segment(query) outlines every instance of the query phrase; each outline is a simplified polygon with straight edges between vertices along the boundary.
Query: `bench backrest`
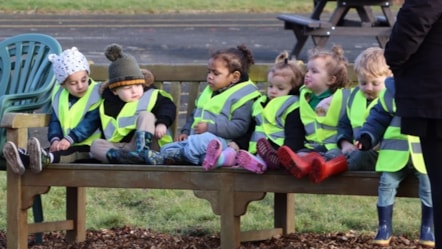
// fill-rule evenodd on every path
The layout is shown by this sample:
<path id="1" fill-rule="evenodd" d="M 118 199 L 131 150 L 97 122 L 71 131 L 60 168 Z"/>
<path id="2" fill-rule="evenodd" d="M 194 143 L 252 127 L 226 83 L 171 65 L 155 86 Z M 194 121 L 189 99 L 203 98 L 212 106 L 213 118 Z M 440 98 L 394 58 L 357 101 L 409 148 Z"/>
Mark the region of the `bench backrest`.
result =
<path id="1" fill-rule="evenodd" d="M 174 65 L 141 65 L 142 68 L 148 69 L 154 74 L 156 87 L 163 89 L 172 95 L 178 110 L 177 111 L 176 121 L 171 128 L 171 131 L 173 135 L 179 134 L 181 128 L 184 124 L 187 118 L 192 112 L 195 106 L 195 100 L 200 92 L 206 85 L 207 65 L 183 64 L 181 65 L 178 64 Z M 267 73 L 272 64 L 256 64 L 251 67 L 250 77 L 258 86 L 261 91 L 265 93 L 266 89 Z M 91 77 L 96 81 L 104 81 L 108 78 L 107 69 L 107 65 L 101 65 L 91 64 Z M 354 83 L 357 79 L 354 74 L 352 64 L 349 67 L 349 75 Z"/>

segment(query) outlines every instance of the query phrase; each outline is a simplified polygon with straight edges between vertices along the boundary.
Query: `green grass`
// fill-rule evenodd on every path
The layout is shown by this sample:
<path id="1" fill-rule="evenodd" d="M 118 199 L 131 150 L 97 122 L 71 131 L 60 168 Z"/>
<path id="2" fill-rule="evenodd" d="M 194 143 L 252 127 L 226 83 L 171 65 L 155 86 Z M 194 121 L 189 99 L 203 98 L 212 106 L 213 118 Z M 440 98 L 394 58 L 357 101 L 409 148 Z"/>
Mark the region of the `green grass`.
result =
<path id="1" fill-rule="evenodd" d="M 145 0 L 141 1 L 137 0 L 96 0 L 92 1 L 88 0 L 59 0 L 55 1 L 51 0 L 0 0 L 0 11 L 6 12 L 23 13 L 72 13 L 76 14 L 83 13 L 122 13 L 126 14 L 165 13 L 187 13 L 210 12 L 254 12 L 261 13 L 266 12 L 270 13 L 275 12 L 310 12 L 313 5 L 313 0 L 298 0 L 294 1 L 276 0 L 244 0 L 240 1 L 198 0 Z"/>
<path id="2" fill-rule="evenodd" d="M 214 214 L 208 201 L 195 197 L 192 191 L 178 190 L 110 189 L 88 188 L 87 193 L 87 228 L 94 230 L 105 228 L 128 226 L 149 228 L 153 231 L 187 235 L 218 234 L 220 230 L 220 217 Z M 308 232 L 323 233 L 340 231 L 344 232 L 352 230 L 358 233 L 375 233 L 377 228 L 376 197 L 318 195 L 296 194 L 295 199 L 295 226 L 297 232 Z M 404 235 L 417 238 L 420 224 L 420 201 L 416 198 L 396 198 L 393 221 L 395 235 Z M 253 202 L 249 205 L 247 214 L 242 217 L 242 230 L 267 229 L 272 227 L 273 223 L 273 194 L 269 194 L 261 201 Z M 64 194 L 65 188 L 53 187 L 48 194 L 43 195 L 44 216 L 46 221 L 54 221 L 62 219 L 65 213 Z M 1 187 L 0 192 L 0 205 L 6 207 L 6 181 L 5 173 L 1 171 L 0 176 Z M 0 230 L 6 231 L 6 219 L 0 219 Z M 0 217 L 6 217 L 6 208 L 0 211 Z M 29 221 L 33 222 L 32 213 L 29 210 Z"/>

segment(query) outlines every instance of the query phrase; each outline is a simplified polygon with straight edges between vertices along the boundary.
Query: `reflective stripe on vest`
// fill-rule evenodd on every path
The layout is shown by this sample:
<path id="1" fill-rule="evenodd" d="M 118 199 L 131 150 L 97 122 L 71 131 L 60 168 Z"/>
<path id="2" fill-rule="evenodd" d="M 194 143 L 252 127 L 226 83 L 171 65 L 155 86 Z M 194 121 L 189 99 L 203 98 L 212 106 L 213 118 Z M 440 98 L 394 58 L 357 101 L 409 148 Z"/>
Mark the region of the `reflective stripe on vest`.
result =
<path id="1" fill-rule="evenodd" d="M 414 136 L 409 136 L 402 134 L 400 129 L 401 123 L 400 117 L 394 116 L 385 132 L 382 140 L 380 144 L 379 156 L 376 165 L 376 171 L 396 172 L 406 166 L 410 156 L 414 166 L 420 173 L 426 174 L 426 170 L 420 144 L 419 138 Z M 380 103 L 385 111 L 395 116 L 396 108 L 394 98 L 388 90 L 382 93 L 379 99 Z"/>
<path id="2" fill-rule="evenodd" d="M 325 116 L 317 116 L 314 110 L 310 106 L 306 98 L 306 94 L 311 92 L 309 89 L 303 88 L 300 101 L 301 119 L 305 127 L 307 144 L 306 145 L 307 148 L 313 148 L 319 145 L 324 145 L 328 150 L 337 148 L 336 140 L 337 134 L 337 127 L 339 119 L 343 116 L 346 110 L 346 104 L 352 90 L 346 88 L 344 89 L 337 89 L 333 96 L 328 110 Z"/>
<path id="3" fill-rule="evenodd" d="M 367 100 L 358 86 L 351 92 L 347 105 L 347 115 L 353 130 L 353 137 L 355 137 L 359 132 L 362 126 L 367 118 L 372 107 L 378 102 L 378 98 L 372 100 L 370 104 L 367 107 Z"/>
<path id="4" fill-rule="evenodd" d="M 57 84 L 54 89 L 52 96 L 52 107 L 54 111 L 58 118 L 61 127 L 63 131 L 63 135 L 66 136 L 70 133 L 71 130 L 78 126 L 78 124 L 82 121 L 86 114 L 88 112 L 95 109 L 100 105 L 101 101 L 101 97 L 99 93 L 100 84 L 96 83 L 94 80 L 90 79 L 90 84 L 85 94 L 80 98 L 70 107 L 69 98 L 70 93 L 64 88 Z M 100 138 L 101 134 L 98 128 L 93 134 L 86 139 L 82 141 L 76 143 L 73 145 L 91 145 L 94 139 Z"/>
<path id="5" fill-rule="evenodd" d="M 234 111 L 249 101 L 258 98 L 261 94 L 256 86 L 253 82 L 249 80 L 249 81 L 236 84 L 217 95 L 213 97 L 213 91 L 207 86 L 203 91 L 200 96 L 196 101 L 196 108 L 194 114 L 194 120 L 192 127 L 201 121 L 214 124 L 217 116 L 221 115 L 225 116 L 229 120 L 230 120 Z"/>
<path id="6" fill-rule="evenodd" d="M 275 98 L 269 101 L 266 106 L 262 110 L 260 119 L 262 120 L 261 125 L 263 127 L 255 127 L 255 131 L 257 130 L 262 131 L 265 137 L 269 139 L 277 145 L 282 146 L 284 142 L 285 136 L 285 123 L 287 115 L 291 113 L 294 110 L 299 107 L 298 97 L 293 95 L 287 95 Z M 257 140 L 255 140 L 253 135 L 249 145 L 249 151 L 252 153 L 256 153 L 256 144 Z"/>
<path id="7" fill-rule="evenodd" d="M 255 122 L 255 127 L 249 142 L 249 152 L 252 153 L 256 153 L 256 143 L 260 138 L 264 138 L 266 137 L 263 126 L 263 117 L 262 113 L 264 109 L 263 105 L 267 102 L 268 97 L 266 95 L 262 95 L 259 99 L 254 102 L 252 112 L 252 117 L 254 118 Z"/>
<path id="8" fill-rule="evenodd" d="M 111 142 L 119 142 L 126 136 L 131 132 L 136 129 L 136 123 L 138 115 L 141 111 L 146 111 L 151 112 L 157 101 L 158 93 L 166 97 L 171 96 L 168 94 L 164 94 L 164 91 L 157 89 L 149 89 L 148 91 L 144 92 L 143 96 L 137 101 L 131 102 L 126 103 L 121 110 L 116 119 L 112 117 L 105 114 L 104 109 L 104 104 L 100 105 L 100 115 L 105 138 Z M 164 139 L 170 140 L 168 137 Z"/>

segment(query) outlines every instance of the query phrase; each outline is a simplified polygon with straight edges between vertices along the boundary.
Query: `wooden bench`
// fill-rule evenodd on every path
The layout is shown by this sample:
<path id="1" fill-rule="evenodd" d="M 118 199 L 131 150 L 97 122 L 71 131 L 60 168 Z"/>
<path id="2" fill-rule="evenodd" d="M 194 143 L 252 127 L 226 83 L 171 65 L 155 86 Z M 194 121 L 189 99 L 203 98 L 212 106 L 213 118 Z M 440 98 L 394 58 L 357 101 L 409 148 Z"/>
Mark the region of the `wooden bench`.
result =
<path id="1" fill-rule="evenodd" d="M 331 35 L 359 36 L 371 36 L 376 37 L 380 47 L 384 47 L 388 39 L 395 21 L 395 18 L 390 8 L 392 1 L 384 0 L 316 0 L 314 9 L 312 13 L 309 17 L 295 14 L 282 14 L 277 16 L 278 19 L 284 22 L 284 28 L 288 30 L 292 30 L 296 39 L 296 42 L 292 50 L 292 55 L 298 57 L 310 36 L 315 47 L 324 48 Z M 321 17 L 326 5 L 329 1 L 336 1 L 336 7 L 329 18 Z M 372 9 L 373 5 L 381 8 L 383 16 L 374 16 Z M 347 15 L 351 9 L 356 10 L 358 19 L 349 19 Z"/>
<path id="2" fill-rule="evenodd" d="M 220 216 L 221 229 L 220 233 L 221 249 L 239 248 L 241 241 L 263 240 L 277 234 L 287 234 L 295 231 L 294 193 L 377 196 L 379 175 L 373 172 L 349 172 L 330 178 L 320 184 L 313 184 L 307 179 L 295 179 L 284 170 L 271 170 L 259 175 L 240 169 L 224 168 L 206 172 L 201 166 L 148 165 L 76 164 L 52 164 L 38 175 L 26 170 L 25 175 L 19 176 L 7 169 L 7 248 L 14 249 L 28 248 L 28 234 L 61 230 L 66 231 L 66 239 L 70 241 L 84 241 L 86 237 L 86 187 L 109 188 L 139 188 L 162 189 L 179 189 L 192 190 L 197 197 L 205 199 L 210 202 L 214 213 Z M 156 76 L 162 87 L 169 88 L 180 109 L 179 123 L 184 122 L 182 116 L 188 114 L 193 108 L 194 99 L 204 84 L 207 69 L 205 65 L 154 65 L 148 67 Z M 28 210 L 33 204 L 34 197 L 48 192 L 52 186 L 66 187 L 66 220 L 38 223 L 28 223 Z M 266 230 L 254 231 L 240 231 L 241 216 L 246 213 L 249 202 L 263 199 L 267 193 L 274 193 L 274 227 Z M 7 128 L 7 139 L 15 142 L 20 146 L 25 146 L 30 128 L 47 127 L 50 115 L 42 114 L 29 114 L 9 113 L 2 118 L 1 126 Z M 401 184 L 397 195 L 403 197 L 417 197 L 418 183 L 412 176 Z M 252 68 L 251 78 L 260 84 L 265 81 L 268 65 L 257 65 Z M 91 65 L 92 77 L 97 80 L 105 80 L 107 66 Z M 175 126 L 175 132 L 179 128 Z"/>

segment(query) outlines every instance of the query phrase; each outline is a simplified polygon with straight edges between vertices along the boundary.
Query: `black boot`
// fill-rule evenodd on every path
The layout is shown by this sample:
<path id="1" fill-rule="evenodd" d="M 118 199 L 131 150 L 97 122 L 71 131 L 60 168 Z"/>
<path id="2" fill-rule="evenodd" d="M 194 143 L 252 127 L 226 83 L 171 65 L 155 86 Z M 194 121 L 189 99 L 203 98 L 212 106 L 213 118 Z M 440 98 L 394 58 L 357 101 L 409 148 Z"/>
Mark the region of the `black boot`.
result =
<path id="1" fill-rule="evenodd" d="M 391 238 L 392 238 L 392 217 L 393 205 L 389 205 L 391 206 L 382 207 L 378 206 L 377 208 L 378 214 L 379 226 L 377 234 L 375 238 L 373 239 L 372 244 L 374 244 L 378 246 L 385 247 L 389 246 Z"/>
<path id="2" fill-rule="evenodd" d="M 435 246 L 435 239 L 433 231 L 433 208 L 427 206 L 422 203 L 421 210 L 421 228 L 420 233 L 419 244 L 427 248 L 434 248 Z"/>
<path id="3" fill-rule="evenodd" d="M 131 152 L 121 149 L 117 149 L 111 148 L 113 149 L 108 150 L 106 154 L 107 159 L 110 163 L 119 164 L 144 164 L 144 157 L 140 156 L 140 153 Z"/>
<path id="4" fill-rule="evenodd" d="M 137 152 L 141 152 L 144 150 L 150 150 L 153 137 L 153 134 L 149 132 L 145 131 L 136 131 L 135 135 L 136 143 L 136 150 Z"/>

